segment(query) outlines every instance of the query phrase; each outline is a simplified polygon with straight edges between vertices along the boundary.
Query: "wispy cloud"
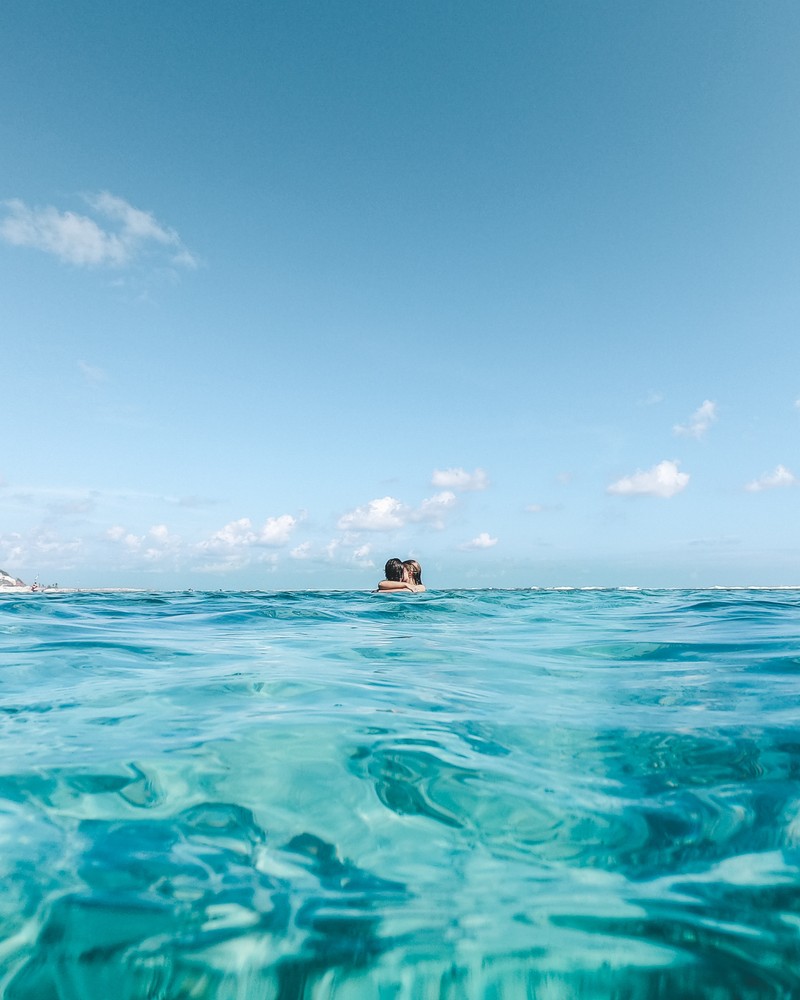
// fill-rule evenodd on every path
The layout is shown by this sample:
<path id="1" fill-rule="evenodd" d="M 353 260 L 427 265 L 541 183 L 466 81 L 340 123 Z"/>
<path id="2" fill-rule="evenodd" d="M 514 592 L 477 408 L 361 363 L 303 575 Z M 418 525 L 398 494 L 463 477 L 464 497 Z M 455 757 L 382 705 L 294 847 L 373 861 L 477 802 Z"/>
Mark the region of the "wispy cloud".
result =
<path id="1" fill-rule="evenodd" d="M 354 547 L 344 539 L 337 537 L 322 545 L 315 547 L 312 542 L 307 540 L 298 545 L 288 553 L 290 558 L 302 561 L 313 560 L 319 562 L 334 562 L 339 566 L 351 565 L 361 568 L 375 568 L 375 563 L 372 554 L 372 546 L 368 543 L 361 544 Z"/>
<path id="2" fill-rule="evenodd" d="M 138 209 L 123 199 L 108 192 L 102 192 L 95 194 L 84 195 L 86 203 L 102 216 L 120 224 L 120 237 L 126 245 L 130 246 L 139 241 L 145 242 L 151 240 L 164 245 L 180 247 L 182 241 L 175 230 L 164 226 L 156 220 L 152 213 Z"/>
<path id="3" fill-rule="evenodd" d="M 471 540 L 462 544 L 460 548 L 464 550 L 482 550 L 490 548 L 497 544 L 498 538 L 490 536 L 488 532 L 482 532 Z"/>
<path id="4" fill-rule="evenodd" d="M 664 460 L 649 470 L 645 471 L 638 471 L 630 476 L 624 477 L 607 487 L 607 493 L 618 495 L 645 495 L 669 498 L 684 490 L 688 484 L 690 476 L 686 473 L 680 472 L 676 461 Z"/>
<path id="5" fill-rule="evenodd" d="M 53 206 L 31 207 L 18 198 L 2 202 L 6 215 L 0 222 L 0 237 L 11 245 L 34 248 L 53 255 L 63 262 L 81 267 L 123 268 L 131 265 L 144 255 L 160 249 L 163 262 L 182 269 L 198 267 L 198 259 L 185 245 L 176 231 L 158 222 L 152 213 L 136 208 L 123 199 L 108 192 L 86 194 L 83 199 L 95 216 L 60 210 Z"/>
<path id="6" fill-rule="evenodd" d="M 168 557 L 172 559 L 182 557 L 183 553 L 182 541 L 180 537 L 171 533 L 166 524 L 155 524 L 145 534 L 138 535 L 119 525 L 114 526 L 105 532 L 106 539 L 118 545 L 126 552 L 145 564 L 158 564 Z"/>
<path id="7" fill-rule="evenodd" d="M 92 219 L 69 211 L 60 213 L 55 207 L 30 208 L 20 200 L 12 199 L 4 203 L 8 214 L 0 223 L 0 236 L 11 245 L 35 248 L 54 255 L 65 262 L 79 266 L 105 266 L 120 267 L 128 262 L 130 252 L 118 235 L 106 232 Z"/>
<path id="8" fill-rule="evenodd" d="M 106 537 L 110 542 L 118 543 L 130 551 L 136 551 L 142 546 L 143 537 L 129 531 L 121 525 L 114 525 L 106 531 Z"/>
<path id="9" fill-rule="evenodd" d="M 693 437 L 698 439 L 704 436 L 712 425 L 717 420 L 716 403 L 706 399 L 691 416 L 686 424 L 673 426 L 674 433 L 683 436 Z"/>
<path id="10" fill-rule="evenodd" d="M 729 549 L 733 547 L 741 546 L 742 540 L 739 536 L 730 536 L 690 539 L 687 543 L 688 546 L 702 549 L 717 550 Z"/>
<path id="11" fill-rule="evenodd" d="M 108 380 L 108 375 L 104 369 L 89 364 L 81 359 L 78 363 L 78 367 L 86 382 L 91 385 L 98 385 Z"/>
<path id="12" fill-rule="evenodd" d="M 437 528 L 442 528 L 444 524 L 444 515 L 457 504 L 457 499 L 454 493 L 448 490 L 443 490 L 430 498 L 423 500 L 419 507 L 411 513 L 410 520 L 414 522 L 426 522 Z"/>
<path id="13" fill-rule="evenodd" d="M 371 557 L 371 546 L 367 543 L 356 548 L 353 552 L 353 559 L 355 563 L 365 568 L 369 568 L 375 565 L 373 560 Z"/>
<path id="14" fill-rule="evenodd" d="M 531 503 L 524 506 L 525 513 L 536 514 L 548 513 L 563 510 L 562 504 L 551 504 Z"/>
<path id="15" fill-rule="evenodd" d="M 27 536 L 14 532 L 0 536 L 0 553 L 3 563 L 13 565 L 36 564 L 41 560 L 49 565 L 55 561 L 60 562 L 64 568 L 70 568 L 72 562 L 81 552 L 84 542 L 80 539 L 61 539 L 54 532 L 41 528 Z"/>
<path id="16" fill-rule="evenodd" d="M 751 492 L 758 492 L 776 488 L 796 485 L 798 481 L 794 474 L 787 468 L 782 465 L 778 465 L 772 473 L 766 474 L 757 479 L 750 482 L 745 485 L 745 490 Z"/>
<path id="17" fill-rule="evenodd" d="M 255 564 L 261 567 L 270 567 L 273 571 L 277 567 L 278 557 L 274 552 L 262 552 L 255 556 L 251 549 L 236 549 L 222 553 L 216 553 L 206 562 L 199 563 L 194 567 L 197 572 L 204 573 L 224 574 L 243 570 Z"/>
<path id="18" fill-rule="evenodd" d="M 434 470 L 432 477 L 432 485 L 439 489 L 454 490 L 460 492 L 485 490 L 489 484 L 488 476 L 482 468 L 476 468 L 471 474 L 462 468 L 450 468 L 442 470 Z"/>
<path id="19" fill-rule="evenodd" d="M 48 512 L 56 517 L 81 515 L 93 512 L 97 506 L 97 498 L 90 494 L 83 497 L 77 497 L 54 502 L 47 505 Z"/>
<path id="20" fill-rule="evenodd" d="M 198 568 L 204 571 L 221 572 L 243 568 L 252 563 L 276 563 L 276 551 L 288 543 L 297 521 L 291 514 L 268 518 L 261 527 L 256 527 L 249 518 L 244 517 L 228 523 L 208 537 L 198 542 L 187 542 L 175 535 L 163 524 L 153 525 L 145 534 L 137 534 L 118 524 L 107 530 L 105 538 L 138 561 L 151 564 L 162 562 L 168 558 L 176 564 L 196 563 L 198 556 L 208 560 L 206 564 Z"/>

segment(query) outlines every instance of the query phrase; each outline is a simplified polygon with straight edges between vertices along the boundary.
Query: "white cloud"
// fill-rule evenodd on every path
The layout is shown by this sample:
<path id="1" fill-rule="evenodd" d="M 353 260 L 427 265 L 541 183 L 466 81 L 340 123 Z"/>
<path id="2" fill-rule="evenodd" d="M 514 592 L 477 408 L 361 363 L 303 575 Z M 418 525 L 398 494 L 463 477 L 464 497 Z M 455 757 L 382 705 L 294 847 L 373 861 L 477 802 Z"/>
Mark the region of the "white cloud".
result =
<path id="1" fill-rule="evenodd" d="M 2 555 L 3 564 L 7 567 L 9 564 L 14 565 L 24 563 L 27 553 L 24 540 L 21 534 L 17 532 L 13 532 L 5 535 L 0 534 L 0 552 Z"/>
<path id="2" fill-rule="evenodd" d="M 398 500 L 390 496 L 386 496 L 382 498 L 372 500 L 368 503 L 355 509 L 339 518 L 338 527 L 345 531 L 386 531 L 395 530 L 404 526 L 408 519 L 410 512 L 409 508 Z"/>
<path id="3" fill-rule="evenodd" d="M 457 498 L 452 491 L 444 490 L 422 501 L 418 508 L 414 508 L 391 496 L 374 499 L 341 516 L 338 521 L 338 529 L 348 533 L 357 533 L 362 531 L 387 532 L 398 530 L 410 523 L 427 523 L 436 528 L 443 528 L 445 513 L 457 504 Z"/>
<path id="4" fill-rule="evenodd" d="M 106 531 L 105 536 L 108 540 L 118 543 L 132 553 L 139 553 L 145 560 L 154 561 L 168 554 L 176 554 L 180 548 L 180 538 L 171 535 L 167 526 L 163 524 L 154 525 L 143 535 L 138 535 L 119 525 L 115 525 Z"/>
<path id="5" fill-rule="evenodd" d="M 230 522 L 207 539 L 199 543 L 199 548 L 214 551 L 221 551 L 249 546 L 256 540 L 257 536 L 253 529 L 251 520 L 245 517 Z"/>
<path id="6" fill-rule="evenodd" d="M 367 543 L 356 548 L 353 552 L 352 557 L 355 564 L 363 568 L 372 568 L 375 564 L 371 557 L 371 546 Z"/>
<path id="7" fill-rule="evenodd" d="M 198 544 L 198 549 L 216 552 L 221 552 L 265 546 L 274 547 L 286 544 L 297 521 L 292 515 L 285 514 L 277 517 L 269 517 L 261 529 L 256 529 L 249 518 L 244 517 L 230 522 L 210 537 Z"/>
<path id="8" fill-rule="evenodd" d="M 796 485 L 798 481 L 794 474 L 783 465 L 778 465 L 774 471 L 746 484 L 745 489 L 750 492 L 756 492 L 781 487 Z"/>
<path id="9" fill-rule="evenodd" d="M 70 211 L 60 211 L 52 205 L 41 208 L 30 207 L 17 198 L 5 201 L 6 216 L 0 221 L 0 237 L 12 245 L 34 248 L 52 254 L 64 262 L 78 266 L 123 268 L 130 265 L 147 250 L 153 251 L 154 245 L 170 249 L 169 264 L 192 269 L 197 266 L 197 259 L 184 245 L 176 231 L 160 224 L 151 213 L 136 208 L 123 199 L 108 192 L 85 195 L 84 200 L 104 221 L 104 226 L 93 218 Z M 108 227 L 108 221 L 117 225 Z"/>
<path id="10" fill-rule="evenodd" d="M 83 551 L 84 544 L 81 539 L 64 540 L 50 531 L 39 529 L 27 538 L 17 532 L 0 536 L 0 554 L 7 570 L 9 565 L 37 564 L 41 561 L 51 565 L 54 561 L 67 560 L 66 568 L 71 568 L 69 564 Z"/>
<path id="11" fill-rule="evenodd" d="M 309 541 L 305 541 L 291 550 L 289 554 L 291 558 L 299 560 L 307 559 L 311 557 L 311 544 Z"/>
<path id="12" fill-rule="evenodd" d="M 140 548 L 144 540 L 143 536 L 138 536 L 131 532 L 121 525 L 116 525 L 106 530 L 106 537 L 110 540 L 121 544 L 131 551 L 135 551 Z"/>
<path id="13" fill-rule="evenodd" d="M 410 520 L 420 522 L 429 522 L 435 527 L 440 528 L 444 527 L 443 515 L 457 503 L 457 498 L 453 492 L 445 490 L 427 499 L 423 500 L 419 508 L 410 514 Z"/>
<path id="14" fill-rule="evenodd" d="M 451 468 L 443 470 L 434 470 L 432 478 L 432 486 L 439 488 L 463 492 L 484 490 L 488 487 L 489 481 L 486 472 L 480 468 L 476 468 L 471 474 L 462 468 Z"/>
<path id="15" fill-rule="evenodd" d="M 70 212 L 61 212 L 51 206 L 40 209 L 31 209 L 20 200 L 15 199 L 4 202 L 9 214 L 0 223 L 0 236 L 11 245 L 31 247 L 53 254 L 65 262 L 81 266 L 121 266 L 129 262 L 130 250 L 117 234 L 105 232 L 93 219 Z"/>
<path id="16" fill-rule="evenodd" d="M 545 509 L 544 505 L 534 503 L 532 504 L 528 504 L 525 508 L 526 511 L 534 514 L 543 512 Z"/>
<path id="17" fill-rule="evenodd" d="M 705 434 L 717 419 L 716 404 L 706 399 L 697 410 L 691 416 L 687 424 L 683 425 L 675 425 L 673 429 L 675 434 L 692 437 L 699 439 Z"/>
<path id="18" fill-rule="evenodd" d="M 288 514 L 284 514 L 277 517 L 271 517 L 267 519 L 259 534 L 259 540 L 262 544 L 272 546 L 278 546 L 286 544 L 297 522 L 295 518 Z"/>
<path id="19" fill-rule="evenodd" d="M 676 461 L 664 460 L 648 471 L 638 471 L 630 476 L 624 477 L 608 487 L 606 492 L 617 495 L 647 495 L 667 498 L 671 497 L 685 489 L 689 481 L 689 474 L 680 472 Z"/>
<path id="20" fill-rule="evenodd" d="M 461 548 L 465 550 L 480 550 L 490 548 L 497 544 L 498 539 L 490 536 L 487 532 L 482 532 L 470 541 L 463 544 Z"/>
<path id="21" fill-rule="evenodd" d="M 152 526 L 141 540 L 142 545 L 147 544 L 142 553 L 142 558 L 149 563 L 153 563 L 170 558 L 179 560 L 183 551 L 183 545 L 180 537 L 172 534 L 164 523 Z"/>

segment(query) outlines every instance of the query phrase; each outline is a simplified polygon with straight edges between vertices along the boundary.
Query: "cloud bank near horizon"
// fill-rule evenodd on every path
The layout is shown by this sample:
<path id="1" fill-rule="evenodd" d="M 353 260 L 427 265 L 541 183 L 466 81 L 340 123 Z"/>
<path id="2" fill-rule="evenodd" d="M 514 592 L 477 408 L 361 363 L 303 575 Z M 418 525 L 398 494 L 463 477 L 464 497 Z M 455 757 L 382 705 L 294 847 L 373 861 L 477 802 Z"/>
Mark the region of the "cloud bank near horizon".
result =
<path id="1" fill-rule="evenodd" d="M 183 505 L 211 511 L 219 500 L 191 501 L 133 491 L 14 486 L 0 477 L 0 495 L 19 518 L 35 512 L 27 530 L 0 532 L 0 565 L 20 572 L 39 567 L 62 574 L 78 566 L 116 567 L 123 571 L 233 572 L 251 566 L 276 566 L 280 559 L 365 568 L 382 561 L 386 545 L 420 545 L 423 550 L 487 552 L 500 544 L 493 530 L 482 530 L 466 541 L 445 533 L 440 544 L 423 543 L 421 537 L 463 524 L 471 494 L 489 488 L 487 471 L 450 467 L 433 471 L 431 482 L 450 485 L 414 503 L 389 495 L 373 498 L 323 523 L 310 521 L 307 511 L 278 513 L 261 520 L 240 516 L 193 538 L 181 523 L 164 523 L 159 517 L 171 520 L 167 510 Z M 676 459 L 667 459 L 619 478 L 606 487 L 606 494 L 622 498 L 643 497 L 670 499 L 686 490 L 691 478 Z M 753 495 L 800 484 L 800 480 L 783 464 L 740 488 Z M 81 360 L 77 366 L 86 380 L 96 384 L 109 378 L 106 372 Z M 529 515 L 553 508 L 537 502 L 522 509 Z M 131 527 L 111 519 L 128 510 Z M 156 515 L 146 528 L 145 509 Z M 710 421 L 711 411 L 705 408 L 705 418 Z M 146 232 L 148 223 L 138 220 Z"/>

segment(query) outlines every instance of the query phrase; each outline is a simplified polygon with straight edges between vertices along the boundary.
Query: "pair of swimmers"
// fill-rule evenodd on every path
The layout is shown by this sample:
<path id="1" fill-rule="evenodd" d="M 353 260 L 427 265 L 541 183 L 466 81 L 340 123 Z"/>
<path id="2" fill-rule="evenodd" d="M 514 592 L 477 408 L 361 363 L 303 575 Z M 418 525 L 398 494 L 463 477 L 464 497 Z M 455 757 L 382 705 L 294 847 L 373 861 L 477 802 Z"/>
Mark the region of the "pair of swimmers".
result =
<path id="1" fill-rule="evenodd" d="M 396 558 L 392 558 L 385 563 L 385 579 L 378 584 L 378 591 L 385 592 L 395 592 L 399 591 L 412 592 L 422 592 L 426 590 L 422 582 L 422 572 L 420 564 L 415 560 L 408 560 L 402 561 Z"/>

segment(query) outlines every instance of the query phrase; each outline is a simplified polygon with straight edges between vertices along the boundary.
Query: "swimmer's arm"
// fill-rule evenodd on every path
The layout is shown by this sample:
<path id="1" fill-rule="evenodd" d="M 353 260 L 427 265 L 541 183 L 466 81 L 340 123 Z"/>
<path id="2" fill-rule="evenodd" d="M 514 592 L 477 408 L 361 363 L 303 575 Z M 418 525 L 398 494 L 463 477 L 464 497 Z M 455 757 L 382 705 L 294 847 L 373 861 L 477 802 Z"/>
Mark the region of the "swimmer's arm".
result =
<path id="1" fill-rule="evenodd" d="M 379 582 L 377 590 L 382 591 L 398 591 L 400 590 L 413 592 L 413 587 L 403 581 L 395 581 L 383 580 Z"/>

